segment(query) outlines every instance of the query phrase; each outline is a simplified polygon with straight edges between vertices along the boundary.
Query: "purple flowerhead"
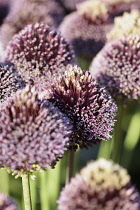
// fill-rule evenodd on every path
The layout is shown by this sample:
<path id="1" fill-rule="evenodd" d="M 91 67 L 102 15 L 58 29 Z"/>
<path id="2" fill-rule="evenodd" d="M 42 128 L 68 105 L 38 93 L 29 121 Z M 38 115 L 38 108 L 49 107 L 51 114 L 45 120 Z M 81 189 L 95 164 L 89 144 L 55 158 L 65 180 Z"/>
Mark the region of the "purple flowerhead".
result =
<path id="1" fill-rule="evenodd" d="M 58 32 L 51 30 L 48 25 L 38 23 L 34 25 L 29 25 L 19 33 L 20 34 L 15 35 L 7 47 L 6 52 L 6 60 L 14 63 L 20 73 L 27 83 L 34 85 L 40 83 L 40 80 L 44 85 L 48 80 L 48 73 L 53 75 L 53 74 L 57 73 L 58 69 L 64 68 L 67 64 L 72 64 L 75 62 L 74 57 L 73 51 L 72 51 L 70 46 L 62 36 Z"/>
<path id="2" fill-rule="evenodd" d="M 106 41 L 106 33 L 108 33 L 112 27 L 112 24 L 110 18 L 109 18 L 107 9 L 105 5 L 101 2 L 97 0 L 87 0 L 89 1 L 85 1 L 82 3 L 77 5 L 77 11 L 70 14 L 65 17 L 60 26 L 59 29 L 63 36 L 73 45 L 76 55 L 79 56 L 83 57 L 87 59 L 90 59 L 99 52 L 104 45 Z"/>
<path id="3" fill-rule="evenodd" d="M 6 195 L 2 193 L 0 193 L 0 210 L 18 210 L 18 206 L 16 204 L 11 198 Z"/>
<path id="4" fill-rule="evenodd" d="M 62 191 L 59 198 L 58 203 L 59 205 L 58 210 L 68 210 L 72 209 L 77 210 L 120 210 L 120 209 L 127 210 L 140 210 L 140 196 L 136 188 L 132 185 L 130 181 L 130 177 L 125 169 L 118 165 L 113 163 L 112 161 L 108 161 L 100 158 L 100 160 L 90 163 L 84 168 L 81 171 L 75 178 L 71 179 L 71 182 L 67 185 L 65 187 Z"/>
<path id="5" fill-rule="evenodd" d="M 67 70 L 66 70 L 64 75 L 59 77 L 54 83 L 51 88 L 50 101 L 69 117 L 73 125 L 73 132 L 70 138 L 70 149 L 77 149 L 77 145 L 81 148 L 86 148 L 103 140 L 110 138 L 110 132 L 114 123 L 114 118 L 116 110 L 116 106 L 113 102 L 111 98 L 104 89 L 105 88 L 100 88 L 94 79 L 92 79 L 90 72 L 86 72 L 82 71 L 79 67 L 75 66 L 68 66 Z"/>
<path id="6" fill-rule="evenodd" d="M 90 68 L 91 69 L 91 73 L 97 80 L 101 85 L 105 86 L 112 96 L 117 100 L 123 99 L 138 100 L 140 96 L 140 36 L 131 34 L 130 35 L 117 39 L 108 43 L 103 49 L 96 57 L 93 61 Z"/>
<path id="7" fill-rule="evenodd" d="M 11 10 L 9 14 L 5 20 L 0 30 L 0 39 L 4 47 L 5 47 L 15 34 L 16 34 L 23 29 L 29 24 L 34 24 L 38 22 L 41 23 L 48 24 L 50 27 L 57 28 L 64 17 L 65 13 L 63 8 L 56 2 L 53 0 L 42 1 L 22 0 L 14 0 L 12 5 L 13 5 Z"/>
<path id="8" fill-rule="evenodd" d="M 13 65 L 9 63 L 0 63 L 0 102 L 3 102 L 14 93 L 19 89 L 23 88 L 25 85 L 25 84 L 21 77 L 17 72 L 14 66 L 15 65 Z"/>
<path id="9" fill-rule="evenodd" d="M 59 158 L 61 158 L 68 145 L 70 130 L 71 132 L 71 126 L 67 117 L 63 114 L 56 108 L 54 108 L 52 104 L 45 101 L 41 103 L 38 99 L 38 95 L 33 88 L 26 87 L 24 90 L 19 91 L 10 99 L 5 107 L 1 110 L 0 115 L 0 166 L 2 167 L 11 169 L 15 174 L 21 175 L 24 173 L 31 173 L 35 171 L 42 170 L 53 167 Z"/>

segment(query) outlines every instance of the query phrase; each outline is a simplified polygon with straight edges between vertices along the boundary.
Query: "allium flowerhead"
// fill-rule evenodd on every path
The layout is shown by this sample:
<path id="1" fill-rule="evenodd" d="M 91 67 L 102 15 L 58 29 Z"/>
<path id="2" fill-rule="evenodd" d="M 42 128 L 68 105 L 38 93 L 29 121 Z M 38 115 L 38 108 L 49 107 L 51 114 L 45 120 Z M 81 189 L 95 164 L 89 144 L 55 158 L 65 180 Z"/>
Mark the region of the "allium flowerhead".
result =
<path id="1" fill-rule="evenodd" d="M 23 29 L 29 24 L 34 24 L 38 22 L 41 23 L 47 24 L 53 28 L 57 28 L 62 20 L 64 16 L 64 9 L 56 2 L 54 0 L 40 1 L 20 0 L 21 1 L 15 0 L 17 1 L 13 2 L 13 6 L 11 11 L 5 20 L 0 30 L 0 39 L 5 47 L 12 38 L 14 34 L 16 34 Z"/>
<path id="2" fill-rule="evenodd" d="M 34 25 L 29 25 L 23 30 L 19 34 L 15 35 L 7 47 L 6 52 L 6 60 L 10 61 L 15 64 L 18 70 L 26 81 L 27 83 L 34 84 L 42 82 L 42 83 L 46 83 L 48 80 L 48 72 L 54 74 L 60 69 L 64 67 L 68 64 L 74 63 L 74 55 L 69 44 L 66 41 L 60 34 L 55 31 L 51 30 L 47 25 L 38 23 Z"/>
<path id="3" fill-rule="evenodd" d="M 140 1 L 138 0 L 101 0 L 107 7 L 109 11 L 109 13 L 113 15 L 114 16 L 119 15 L 126 11 L 130 11 L 132 9 L 139 9 L 140 7 Z"/>
<path id="4" fill-rule="evenodd" d="M 97 160 L 99 161 L 89 163 L 85 168 L 81 170 L 80 174 L 75 177 L 71 181 L 63 190 L 58 201 L 59 206 L 58 210 L 67 210 L 71 209 L 76 210 L 118 210 L 122 209 L 125 210 L 140 210 L 140 196 L 138 192 L 135 187 L 131 185 L 130 181 L 130 177 L 127 173 L 127 171 L 120 166 L 109 161 L 103 159 Z"/>
<path id="5" fill-rule="evenodd" d="M 119 38 L 125 35 L 132 34 L 139 34 L 140 36 L 140 12 L 137 10 L 132 10 L 130 13 L 126 12 L 121 16 L 120 17 L 116 17 L 114 21 L 115 22 L 114 26 L 111 31 L 107 34 L 107 37 L 109 40 Z"/>
<path id="6" fill-rule="evenodd" d="M 68 138 L 71 128 L 68 118 L 63 115 L 57 108 L 54 108 L 52 104 L 45 101 L 41 103 L 38 99 L 38 96 L 36 92 L 28 87 L 27 86 L 24 90 L 16 92 L 12 99 L 8 101 L 8 105 L 4 107 L 0 114 L 0 167 L 10 168 L 16 174 L 31 172 L 43 169 L 49 168 L 56 163 L 57 160 L 62 157 L 63 154 L 67 147 Z"/>
<path id="7" fill-rule="evenodd" d="M 2 193 L 0 193 L 0 210 L 18 210 L 18 208 L 16 204 L 11 198 L 6 195 Z"/>
<path id="8" fill-rule="evenodd" d="M 133 99 L 137 100 L 140 96 L 140 36 L 138 35 L 128 35 L 130 36 L 123 37 L 121 38 L 108 43 L 92 62 L 91 67 L 91 73 L 98 81 L 101 85 L 106 86 L 107 89 L 115 99 Z"/>
<path id="9" fill-rule="evenodd" d="M 89 59 L 95 55 L 103 46 L 106 41 L 106 33 L 109 32 L 112 27 L 112 25 L 108 15 L 107 9 L 105 5 L 101 2 L 97 0 L 89 0 L 77 5 L 77 11 L 72 13 L 69 15 L 65 17 L 59 28 L 59 29 L 64 37 L 74 46 L 74 48 L 76 55 L 88 58 Z"/>
<path id="10" fill-rule="evenodd" d="M 13 65 L 9 63 L 0 63 L 0 102 L 3 102 L 14 93 L 19 89 L 23 88 L 25 85 L 24 81 L 22 79 L 18 73 L 17 72 L 14 66 L 15 65 Z"/>
<path id="11" fill-rule="evenodd" d="M 54 103 L 59 109 L 69 117 L 73 125 L 73 132 L 70 138 L 70 148 L 76 149 L 78 145 L 82 148 L 86 148 L 96 143 L 106 139 L 110 137 L 110 132 L 114 123 L 114 116 L 116 111 L 116 107 L 111 98 L 104 89 L 99 87 L 94 79 L 92 79 L 90 72 L 83 72 L 79 67 L 75 66 L 69 66 L 67 70 L 64 75 L 59 77 L 52 86 L 52 92 L 50 96 L 50 101 Z"/>

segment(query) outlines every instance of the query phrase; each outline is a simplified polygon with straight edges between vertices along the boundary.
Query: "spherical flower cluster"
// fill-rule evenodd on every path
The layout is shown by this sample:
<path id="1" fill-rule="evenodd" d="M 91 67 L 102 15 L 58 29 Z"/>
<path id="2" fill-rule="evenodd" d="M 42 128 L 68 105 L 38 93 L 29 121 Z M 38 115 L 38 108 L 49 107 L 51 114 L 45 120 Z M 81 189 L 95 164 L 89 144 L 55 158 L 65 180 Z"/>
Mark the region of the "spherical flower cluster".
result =
<path id="1" fill-rule="evenodd" d="M 111 31 L 107 34 L 107 37 L 109 40 L 119 38 L 125 35 L 130 34 L 139 34 L 140 36 L 140 12 L 137 10 L 133 10 L 129 13 L 126 12 L 122 15 L 124 16 L 116 17 L 114 21 L 115 22 L 114 26 Z"/>
<path id="2" fill-rule="evenodd" d="M 101 1 L 106 5 L 109 11 L 109 13 L 113 15 L 114 16 L 119 15 L 126 11 L 130 11 L 132 9 L 139 9 L 140 7 L 140 2 L 136 0 L 99 0 Z"/>
<path id="3" fill-rule="evenodd" d="M 0 30 L 0 39 L 4 47 L 5 47 L 12 38 L 14 34 L 16 34 L 23 29 L 29 24 L 34 24 L 38 22 L 41 23 L 47 24 L 50 26 L 55 28 L 59 26 L 60 23 L 64 17 L 65 14 L 63 8 L 56 2 L 52 0 L 44 1 L 33 1 L 25 0 L 21 0 L 18 2 L 16 1 L 11 11 L 5 20 Z"/>
<path id="4" fill-rule="evenodd" d="M 78 144 L 80 148 L 86 148 L 95 144 L 110 137 L 110 132 L 114 123 L 114 118 L 116 110 L 116 106 L 111 99 L 104 89 L 99 87 L 94 79 L 92 79 L 90 72 L 83 72 L 79 67 L 75 66 L 69 66 L 64 75 L 55 80 L 53 86 L 52 84 L 52 89 L 49 100 L 57 106 L 64 113 L 68 116 L 73 124 L 73 132 L 70 138 L 70 149 L 77 149 Z"/>
<path id="5" fill-rule="evenodd" d="M 60 112 L 57 108 L 54 108 L 52 104 L 45 101 L 41 103 L 38 99 L 38 96 L 36 92 L 28 87 L 23 90 L 19 91 L 9 100 L 7 104 L 0 113 L 0 166 L 3 167 L 8 168 L 14 172 L 14 174 L 31 173 L 39 170 L 53 167 L 57 160 L 62 157 L 63 153 L 67 149 L 67 145 L 69 140 L 69 135 L 72 128 L 67 117 Z"/>
<path id="6" fill-rule="evenodd" d="M 0 193 L 0 210 L 18 210 L 18 208 L 15 202 L 9 197 L 2 193 Z"/>
<path id="7" fill-rule="evenodd" d="M 48 80 L 48 73 L 53 75 L 60 69 L 69 64 L 73 64 L 75 61 L 73 52 L 70 46 L 60 34 L 55 31 L 51 30 L 47 25 L 38 23 L 34 25 L 29 25 L 18 34 L 13 37 L 13 38 L 7 47 L 6 52 L 6 60 L 10 61 L 15 64 L 18 70 L 26 81 L 28 83 L 32 85 L 38 85 L 41 81 L 41 84 L 45 84 Z"/>
<path id="8" fill-rule="evenodd" d="M 107 89 L 115 99 L 133 99 L 137 100 L 140 96 L 140 36 L 138 35 L 129 35 L 121 38 L 108 43 L 92 62 L 90 69 L 91 69 L 91 73 L 98 81 L 101 85 L 106 86 Z"/>
<path id="9" fill-rule="evenodd" d="M 89 0 L 82 3 L 77 6 L 77 11 L 70 14 L 65 17 L 59 28 L 62 34 L 74 47 L 75 52 L 77 56 L 82 56 L 82 57 L 90 59 L 102 48 L 106 41 L 106 33 L 109 32 L 112 27 L 112 24 L 108 16 L 106 8 L 104 4 L 97 0 Z"/>
<path id="10" fill-rule="evenodd" d="M 97 160 L 99 161 L 89 163 L 85 168 L 81 170 L 80 174 L 75 177 L 71 181 L 63 190 L 58 201 L 59 206 L 58 210 L 67 210 L 71 209 L 78 210 L 114 210 L 118 210 L 122 209 L 127 210 L 140 210 L 140 196 L 138 192 L 135 187 L 131 185 L 130 181 L 130 177 L 127 173 L 127 171 L 120 166 L 109 161 L 103 159 Z"/>
<path id="11" fill-rule="evenodd" d="M 5 100 L 19 89 L 23 88 L 25 85 L 25 84 L 21 77 L 20 77 L 15 69 L 14 65 L 13 65 L 9 63 L 0 63 L 0 102 L 4 102 Z"/>

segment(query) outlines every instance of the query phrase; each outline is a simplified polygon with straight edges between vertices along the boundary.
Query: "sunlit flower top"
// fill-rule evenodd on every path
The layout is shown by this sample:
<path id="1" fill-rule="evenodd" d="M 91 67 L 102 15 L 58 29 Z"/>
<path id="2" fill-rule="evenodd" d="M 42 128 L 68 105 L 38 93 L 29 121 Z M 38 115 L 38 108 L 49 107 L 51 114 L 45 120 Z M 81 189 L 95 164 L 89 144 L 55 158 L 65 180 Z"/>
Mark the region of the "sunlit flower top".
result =
<path id="1" fill-rule="evenodd" d="M 119 38 L 123 36 L 123 35 L 132 34 L 139 34 L 140 36 L 140 12 L 137 10 L 133 10 L 129 13 L 126 12 L 122 15 L 124 16 L 116 17 L 114 21 L 115 22 L 114 26 L 111 31 L 107 34 L 107 37 L 109 40 Z"/>
<path id="2" fill-rule="evenodd" d="M 31 173 L 34 171 L 42 170 L 53 167 L 59 158 L 61 158 L 68 145 L 69 138 L 68 138 L 71 130 L 71 126 L 67 117 L 63 114 L 56 108 L 54 108 L 52 104 L 45 101 L 41 103 L 38 99 L 38 96 L 36 92 L 28 87 L 23 90 L 19 91 L 9 100 L 7 104 L 0 113 L 0 166 L 11 169 L 14 174 Z"/>
<path id="3" fill-rule="evenodd" d="M 109 42 L 96 57 L 93 61 L 90 68 L 91 72 L 92 75 L 97 79 L 99 83 L 107 88 L 107 89 L 115 99 L 123 99 L 138 100 L 140 96 L 140 36 L 138 35 L 128 35 L 128 36 L 120 38 L 116 40 Z"/>
<path id="4" fill-rule="evenodd" d="M 18 206 L 16 204 L 11 198 L 6 195 L 2 193 L 0 193 L 0 210 L 18 210 Z"/>
<path id="5" fill-rule="evenodd" d="M 69 117 L 73 125 L 73 132 L 70 138 L 70 148 L 76 149 L 78 145 L 81 148 L 86 148 L 103 140 L 110 138 L 110 132 L 114 123 L 114 118 L 116 111 L 116 106 L 107 92 L 102 88 L 100 88 L 94 79 L 92 79 L 90 72 L 86 72 L 82 71 L 79 67 L 75 66 L 69 66 L 65 72 L 66 73 L 55 80 L 52 86 L 52 90 L 50 96 L 50 101 L 56 105 L 59 109 Z"/>
<path id="6" fill-rule="evenodd" d="M 138 0 L 99 0 L 106 4 L 107 7 L 109 11 L 109 13 L 113 15 L 113 16 L 122 14 L 122 13 L 126 11 L 130 11 L 132 9 L 139 9 L 140 7 L 140 1 Z"/>
<path id="7" fill-rule="evenodd" d="M 86 167 L 81 170 L 80 174 L 73 178 L 69 184 L 65 186 L 60 195 L 58 202 L 59 206 L 58 209 L 61 210 L 71 210 L 69 209 L 78 210 L 117 210 L 121 210 L 119 209 L 128 210 L 140 210 L 140 196 L 138 192 L 135 187 L 131 185 L 130 181 L 130 177 L 127 173 L 127 171 L 120 166 L 110 161 L 105 160 L 101 159 L 94 162 L 89 163 Z"/>

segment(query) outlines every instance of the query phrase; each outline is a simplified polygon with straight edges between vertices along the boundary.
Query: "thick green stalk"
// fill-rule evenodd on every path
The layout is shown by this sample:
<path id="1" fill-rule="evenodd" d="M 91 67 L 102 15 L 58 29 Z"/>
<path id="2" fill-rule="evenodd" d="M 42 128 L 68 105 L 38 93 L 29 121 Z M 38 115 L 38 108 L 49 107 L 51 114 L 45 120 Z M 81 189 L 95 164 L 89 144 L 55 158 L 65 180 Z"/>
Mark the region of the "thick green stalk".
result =
<path id="1" fill-rule="evenodd" d="M 25 210 L 32 210 L 31 199 L 30 186 L 29 179 L 29 175 L 25 174 L 22 176 L 22 182 L 23 190 L 24 204 Z"/>
<path id="2" fill-rule="evenodd" d="M 40 172 L 40 194 L 41 206 L 41 210 L 50 210 L 49 199 L 48 197 L 49 195 L 48 196 L 46 195 L 47 191 L 49 192 L 47 188 L 48 186 L 47 187 L 48 181 L 47 183 L 48 176 L 47 172 Z M 53 189 L 53 186 L 52 187 Z"/>
<path id="3" fill-rule="evenodd" d="M 132 158 L 133 152 L 135 148 L 138 143 L 140 136 L 140 112 L 136 111 L 136 113 L 132 116 L 131 121 L 129 125 L 128 131 L 126 137 L 124 141 L 124 148 L 122 156 L 122 165 L 126 168 L 128 169 Z"/>
<path id="4" fill-rule="evenodd" d="M 107 141 L 103 141 L 101 142 L 98 154 L 98 159 L 102 158 L 109 159 L 110 155 L 111 148 L 111 144 L 112 140 L 111 139 Z"/>
<path id="5" fill-rule="evenodd" d="M 119 163 L 121 151 L 122 151 L 123 142 L 122 137 L 122 125 L 123 113 L 124 109 L 123 111 L 123 105 L 119 104 L 121 105 L 118 105 L 118 112 L 117 121 L 115 125 L 114 135 L 112 145 L 111 154 L 111 158 L 114 162 L 118 162 Z"/>
<path id="6" fill-rule="evenodd" d="M 4 193 L 9 194 L 9 175 L 7 171 L 5 170 L 7 169 L 0 169 L 0 191 Z"/>
<path id="7" fill-rule="evenodd" d="M 70 150 L 68 154 L 68 163 L 67 167 L 66 180 L 66 184 L 68 184 L 69 183 L 71 178 L 73 175 L 74 165 L 74 161 L 75 151 L 74 150 Z"/>

